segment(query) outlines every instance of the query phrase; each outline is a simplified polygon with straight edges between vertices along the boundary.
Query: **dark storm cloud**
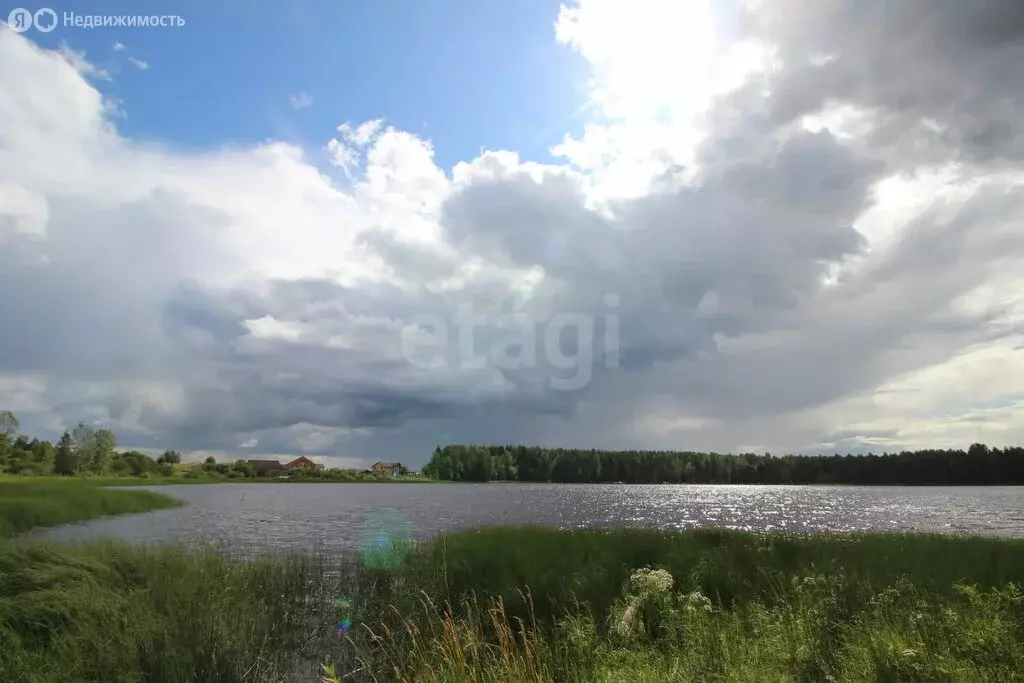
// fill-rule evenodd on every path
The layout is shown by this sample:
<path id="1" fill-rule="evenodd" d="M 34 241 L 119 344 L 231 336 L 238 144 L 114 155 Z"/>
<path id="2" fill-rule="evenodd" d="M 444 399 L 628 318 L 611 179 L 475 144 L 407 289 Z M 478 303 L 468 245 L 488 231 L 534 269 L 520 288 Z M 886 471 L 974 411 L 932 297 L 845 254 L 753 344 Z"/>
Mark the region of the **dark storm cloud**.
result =
<path id="1" fill-rule="evenodd" d="M 864 238 L 850 226 L 863 208 L 870 184 L 881 167 L 841 146 L 827 133 L 798 132 L 786 138 L 775 152 L 728 167 L 696 187 L 685 187 L 618 204 L 612 217 L 602 217 L 582 207 L 574 187 L 558 179 L 546 188 L 525 171 L 465 188 L 448 200 L 444 214 L 448 233 L 458 235 L 459 245 L 490 257 L 503 255 L 519 266 L 542 266 L 549 279 L 541 288 L 561 313 L 581 313 L 600 323 L 608 312 L 620 317 L 623 370 L 638 370 L 707 350 L 715 333 L 736 334 L 769 326 L 774 317 L 814 295 L 828 266 L 863 250 Z M 543 251 L 543 243 L 562 238 L 571 246 L 564 255 L 553 257 Z M 603 303 L 603 296 L 611 294 L 621 302 L 614 310 Z M 709 295 L 718 300 L 713 309 L 707 305 Z"/>
<path id="2" fill-rule="evenodd" d="M 889 251 L 867 268 L 824 294 L 777 330 L 748 345 L 709 357 L 682 372 L 700 398 L 693 406 L 710 414 L 738 417 L 804 408 L 878 385 L 883 380 L 951 358 L 960 349 L 1022 333 L 1020 325 L 999 323 L 1009 314 L 1009 306 L 993 304 L 976 311 L 952 305 L 959 297 L 1019 260 L 1024 250 L 1024 237 L 1011 217 L 1024 211 L 1024 192 L 1012 192 L 992 191 L 979 194 L 960 211 L 952 214 L 940 210 L 921 217 Z"/>
<path id="3" fill-rule="evenodd" d="M 764 10 L 747 17 L 747 34 L 777 44 L 785 67 L 770 84 L 772 94 L 769 104 L 772 119 L 779 124 L 816 111 L 828 104 L 847 103 L 874 110 L 876 119 L 870 142 L 892 149 L 891 161 L 909 163 L 926 159 L 936 161 L 952 156 L 974 162 L 1019 162 L 1024 156 L 1024 47 L 1024 5 L 1016 0 L 979 0 L 971 3 L 958 0 L 837 0 L 821 2 L 786 0 L 765 4 Z"/>
<path id="4" fill-rule="evenodd" d="M 176 340 L 183 370 L 189 379 L 184 413 L 152 413 L 142 418 L 146 427 L 191 438 L 217 439 L 218 435 L 284 428 L 301 423 L 348 429 L 394 427 L 414 419 L 458 418 L 470 408 L 562 414 L 569 409 L 563 400 L 544 395 L 496 395 L 481 386 L 478 378 L 457 379 L 459 358 L 453 358 L 450 379 L 435 379 L 418 374 L 401 352 L 401 327 L 428 310 L 444 311 L 441 300 L 385 285 L 355 289 L 333 283 L 309 280 L 267 282 L 260 293 L 250 290 L 203 292 L 193 287 L 183 289 L 167 303 L 163 322 L 170 337 Z M 302 325 L 302 334 L 294 338 L 254 337 L 246 322 L 269 317 L 281 325 Z M 344 345 L 332 345 L 334 335 L 343 335 Z"/>
<path id="5" fill-rule="evenodd" d="M 0 251 L 0 319 L 7 321 L 0 337 L 0 371 L 40 371 L 56 373 L 66 378 L 101 380 L 149 375 L 165 351 L 154 304 L 180 279 L 201 271 L 205 263 L 217 257 L 217 245 L 206 240 L 203 253 L 194 253 L 192 247 L 204 234 L 222 223 L 224 217 L 167 193 L 156 193 L 145 199 L 115 207 L 98 207 L 76 199 L 50 199 L 46 237 L 11 234 Z M 100 224 L 103 231 L 85 231 L 84 226 Z"/>
<path id="6" fill-rule="evenodd" d="M 451 244 L 463 251 L 476 253 L 499 262 L 525 266 L 543 263 L 556 277 L 571 276 L 574 266 L 583 263 L 589 270 L 606 261 L 612 255 L 600 249 L 608 227 L 603 219 L 585 207 L 585 198 L 579 178 L 564 169 L 549 167 L 538 173 L 535 169 L 504 170 L 489 178 L 478 179 L 446 200 L 442 211 L 441 223 Z"/>

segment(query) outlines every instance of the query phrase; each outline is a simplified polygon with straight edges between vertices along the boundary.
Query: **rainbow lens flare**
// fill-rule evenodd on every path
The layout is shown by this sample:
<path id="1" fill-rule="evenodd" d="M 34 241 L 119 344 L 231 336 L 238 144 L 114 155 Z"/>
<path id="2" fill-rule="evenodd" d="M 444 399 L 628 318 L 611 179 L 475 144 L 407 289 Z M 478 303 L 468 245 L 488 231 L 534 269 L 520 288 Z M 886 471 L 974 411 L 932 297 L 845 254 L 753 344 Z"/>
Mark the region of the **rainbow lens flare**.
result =
<path id="1" fill-rule="evenodd" d="M 411 551 L 413 543 L 411 525 L 398 510 L 387 508 L 374 512 L 364 523 L 359 543 L 360 554 L 365 565 L 370 569 L 381 570 L 393 569 L 399 565 Z"/>

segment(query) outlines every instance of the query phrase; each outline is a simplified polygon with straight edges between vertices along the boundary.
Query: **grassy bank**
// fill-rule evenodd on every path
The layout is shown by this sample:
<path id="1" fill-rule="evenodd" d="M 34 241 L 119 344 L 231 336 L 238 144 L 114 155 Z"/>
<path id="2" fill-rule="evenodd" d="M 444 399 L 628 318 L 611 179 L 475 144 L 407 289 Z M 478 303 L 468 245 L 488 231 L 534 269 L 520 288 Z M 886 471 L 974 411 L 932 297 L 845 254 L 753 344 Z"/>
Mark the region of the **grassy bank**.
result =
<path id="1" fill-rule="evenodd" d="M 197 477 L 176 476 L 172 477 L 96 477 L 88 480 L 100 483 L 105 486 L 146 486 L 169 485 L 194 485 L 227 483 L 238 484 L 250 484 L 271 483 L 275 484 L 302 483 L 346 484 L 408 484 L 431 483 L 450 483 L 419 477 L 398 477 L 394 478 L 376 477 L 369 477 L 361 479 L 344 479 L 291 477 L 287 479 L 279 479 L 271 477 L 241 477 L 207 476 Z"/>
<path id="2" fill-rule="evenodd" d="M 446 535 L 412 550 L 396 568 L 374 569 L 353 557 L 342 565 L 314 556 L 273 557 L 241 564 L 214 553 L 190 555 L 178 549 L 146 550 L 110 544 L 67 548 L 7 544 L 0 547 L 0 667 L 7 680 L 293 681 L 311 677 L 325 660 L 342 680 L 473 681 L 620 681 L 1019 680 L 1024 669 L 1024 541 L 916 535 L 793 536 L 700 530 L 677 533 L 626 530 L 562 532 L 535 528 L 500 528 Z"/>
<path id="3" fill-rule="evenodd" d="M 0 536 L 7 536 L 26 531 L 34 527 L 52 526 L 109 515 L 141 512 L 180 505 L 180 501 L 161 494 L 147 491 L 108 491 L 91 481 L 54 478 L 24 479 L 20 478 L 0 479 Z"/>
<path id="4" fill-rule="evenodd" d="M 350 480 L 351 479 L 305 478 L 297 477 L 286 479 L 281 479 L 266 477 L 230 477 L 204 474 L 204 476 L 191 477 L 177 474 L 169 477 L 157 476 L 77 476 L 73 477 L 55 476 L 0 476 L 0 484 L 9 482 L 14 483 L 37 485 L 44 484 L 72 484 L 79 483 L 96 487 L 139 487 L 181 485 L 196 485 L 230 483 L 234 484 L 285 483 L 327 483 L 331 484 L 352 483 L 450 483 L 419 477 L 405 477 L 387 478 L 381 477 Z"/>

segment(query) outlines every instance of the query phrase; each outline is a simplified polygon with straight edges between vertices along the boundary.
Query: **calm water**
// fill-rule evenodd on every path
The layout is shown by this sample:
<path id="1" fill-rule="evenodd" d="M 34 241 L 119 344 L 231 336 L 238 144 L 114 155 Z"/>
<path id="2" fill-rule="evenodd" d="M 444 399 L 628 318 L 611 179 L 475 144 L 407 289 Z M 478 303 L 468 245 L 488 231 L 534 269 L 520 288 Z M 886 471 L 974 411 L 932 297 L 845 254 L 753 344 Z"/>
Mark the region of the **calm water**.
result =
<path id="1" fill-rule="evenodd" d="M 820 486 L 611 485 L 449 484 L 281 484 L 224 484 L 144 488 L 165 492 L 188 502 L 181 508 L 98 520 L 34 533 L 32 538 L 67 541 L 114 537 L 134 542 L 218 543 L 240 552 L 318 547 L 331 553 L 351 549 L 377 514 L 393 514 L 405 519 L 416 538 L 426 538 L 441 530 L 499 524 L 536 523 L 565 528 L 590 527 L 610 525 L 675 529 L 712 525 L 735 529 L 817 531 L 886 530 L 957 532 L 1024 537 L 1024 487 L 842 487 Z"/>

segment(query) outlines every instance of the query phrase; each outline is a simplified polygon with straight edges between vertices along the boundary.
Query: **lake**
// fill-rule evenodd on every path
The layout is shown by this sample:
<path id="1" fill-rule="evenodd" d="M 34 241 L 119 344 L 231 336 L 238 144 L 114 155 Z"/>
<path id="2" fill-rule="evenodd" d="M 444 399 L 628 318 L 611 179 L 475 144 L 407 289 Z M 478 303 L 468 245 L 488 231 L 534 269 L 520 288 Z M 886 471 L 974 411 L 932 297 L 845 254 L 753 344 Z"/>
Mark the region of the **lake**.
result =
<path id="1" fill-rule="evenodd" d="M 383 524 L 422 539 L 444 530 L 500 524 L 541 524 L 564 528 L 620 526 L 672 529 L 711 526 L 750 530 L 831 531 L 915 531 L 972 533 L 1024 538 L 1024 487 L 871 487 L 837 486 L 501 484 L 314 484 L 270 483 L 138 487 L 159 491 L 186 501 L 185 507 L 103 519 L 34 532 L 31 539 L 74 541 L 111 537 L 139 543 L 162 542 L 215 543 L 241 554 L 270 550 L 318 548 L 329 553 L 345 552 L 358 544 L 361 537 Z"/>

